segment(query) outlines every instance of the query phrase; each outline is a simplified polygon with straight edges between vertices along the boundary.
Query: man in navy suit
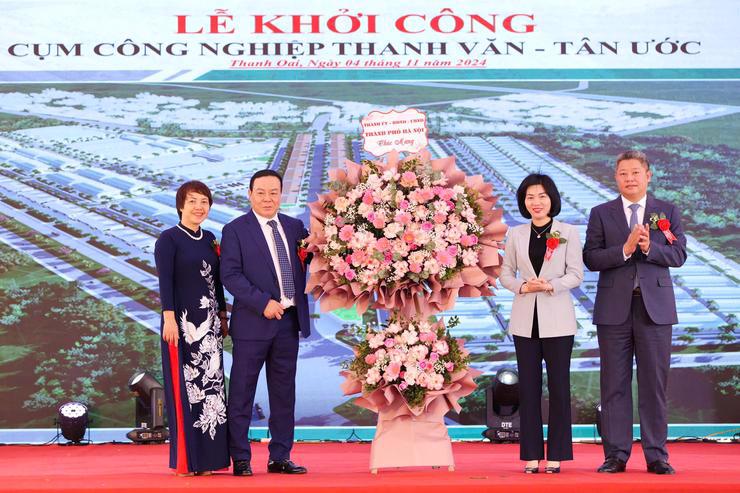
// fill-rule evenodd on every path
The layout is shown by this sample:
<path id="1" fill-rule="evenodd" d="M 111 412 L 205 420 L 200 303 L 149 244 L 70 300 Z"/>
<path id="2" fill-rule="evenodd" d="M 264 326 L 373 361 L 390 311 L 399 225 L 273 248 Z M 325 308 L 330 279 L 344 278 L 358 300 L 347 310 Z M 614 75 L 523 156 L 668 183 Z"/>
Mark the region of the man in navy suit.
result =
<path id="1" fill-rule="evenodd" d="M 305 292 L 305 271 L 298 254 L 299 243 L 309 235 L 300 220 L 279 213 L 282 189 L 282 176 L 273 170 L 259 170 L 250 180 L 250 212 L 232 221 L 223 228 L 220 271 L 223 284 L 234 297 L 230 327 L 233 344 L 233 362 L 231 370 L 228 409 L 229 446 L 234 465 L 233 474 L 239 476 L 251 476 L 251 451 L 248 436 L 259 373 L 265 364 L 270 408 L 269 428 L 270 434 L 268 473 L 304 474 L 308 471 L 290 460 L 294 431 L 295 381 L 299 334 L 307 338 L 310 333 L 308 302 Z"/>
<path id="2" fill-rule="evenodd" d="M 674 470 L 668 462 L 666 389 L 669 369 L 673 324 L 678 323 L 672 279 L 668 267 L 680 267 L 687 260 L 686 243 L 678 210 L 675 206 L 647 195 L 647 188 L 652 175 L 645 154 L 638 151 L 628 151 L 617 156 L 615 178 L 621 195 L 617 199 L 593 208 L 589 219 L 583 255 L 585 265 L 592 271 L 600 271 L 593 320 L 597 327 L 601 367 L 601 426 L 605 460 L 597 472 L 614 473 L 625 471 L 632 444 L 632 360 L 636 358 L 641 439 L 648 472 L 659 474 L 675 474 Z"/>

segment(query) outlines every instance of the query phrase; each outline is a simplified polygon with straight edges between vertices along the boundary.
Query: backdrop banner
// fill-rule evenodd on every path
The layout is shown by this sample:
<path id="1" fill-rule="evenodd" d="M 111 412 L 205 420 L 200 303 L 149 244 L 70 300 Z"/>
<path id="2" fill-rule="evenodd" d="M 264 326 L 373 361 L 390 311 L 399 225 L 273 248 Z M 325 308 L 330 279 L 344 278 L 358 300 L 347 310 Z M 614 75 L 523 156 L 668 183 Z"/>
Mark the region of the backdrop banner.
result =
<path id="1" fill-rule="evenodd" d="M 433 160 L 453 155 L 459 169 L 492 184 L 506 225 L 523 223 L 514 194 L 522 178 L 533 171 L 550 174 L 564 197 L 560 220 L 579 226 L 582 241 L 591 207 L 617 197 L 614 175 L 615 156 L 630 148 L 646 152 L 653 172 L 650 194 L 678 205 L 688 237 L 689 261 L 672 273 L 680 321 L 674 328 L 668 405 L 671 423 L 730 423 L 740 415 L 740 343 L 737 339 L 740 310 L 740 200 L 736 191 L 740 176 L 740 39 L 736 2 L 729 0 L 552 2 L 543 0 L 446 2 L 224 1 L 208 8 L 201 2 L 116 2 L 38 0 L 25 2 L 0 1 L 5 28 L 0 33 L 0 395 L 0 429 L 52 428 L 58 405 L 73 399 L 89 404 L 95 427 L 133 428 L 134 407 L 126 382 L 136 370 L 148 370 L 161 379 L 159 335 L 160 303 L 152 249 L 160 232 L 178 223 L 174 192 L 185 180 L 200 179 L 211 188 L 215 201 L 204 227 L 220 238 L 222 226 L 248 210 L 248 180 L 258 169 L 271 168 L 285 174 L 282 212 L 309 222 L 308 204 L 324 191 L 330 171 L 377 156 L 366 151 L 362 140 L 377 138 L 373 153 L 384 154 L 387 139 L 362 121 L 370 115 L 413 113 L 420 128 L 409 149 L 421 144 Z M 374 425 L 378 415 L 356 406 L 342 392 L 342 363 L 352 358 L 353 324 L 385 319 L 386 313 L 342 308 L 325 313 L 312 303 L 312 336 L 300 344 L 296 424 L 317 426 Z M 499 286 L 493 296 L 461 299 L 441 316 L 461 318 L 451 335 L 466 339 L 479 389 L 461 400 L 462 409 L 445 417 L 447 424 L 484 424 L 485 388 L 499 368 L 516 366 L 512 339 L 506 333 L 513 295 Z M 572 292 L 579 326 L 571 366 L 574 422 L 594 423 L 599 394 L 599 351 L 592 316 L 598 273 L 586 272 L 583 284 Z M 270 410 L 264 378 L 257 391 L 253 426 L 266 426 Z M 224 361 L 227 377 L 231 368 L 231 342 L 227 338 Z"/>

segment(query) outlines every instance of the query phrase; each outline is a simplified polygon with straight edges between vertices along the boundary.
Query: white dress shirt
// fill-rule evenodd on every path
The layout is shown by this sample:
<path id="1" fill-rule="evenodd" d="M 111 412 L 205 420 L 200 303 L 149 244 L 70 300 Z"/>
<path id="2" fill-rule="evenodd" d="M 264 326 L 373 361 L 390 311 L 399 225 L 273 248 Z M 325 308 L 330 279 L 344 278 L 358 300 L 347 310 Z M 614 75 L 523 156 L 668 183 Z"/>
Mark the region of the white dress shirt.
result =
<path id="1" fill-rule="evenodd" d="M 280 288 L 281 298 L 280 302 L 284 309 L 295 305 L 295 298 L 285 298 L 279 261 L 274 239 L 272 227 L 267 222 L 273 219 L 277 224 L 277 228 L 288 255 L 288 260 L 290 263 L 290 250 L 287 245 L 286 236 L 281 223 L 276 214 L 273 218 L 266 218 L 261 216 L 255 212 L 255 216 L 259 222 L 271 255 Z M 291 271 L 288 275 L 292 275 Z"/>
<path id="2" fill-rule="evenodd" d="M 646 200 L 647 196 L 645 195 L 636 203 L 640 206 L 637 211 L 637 224 L 644 224 L 644 219 L 646 204 Z M 621 196 L 623 206 L 623 210 L 625 215 L 627 225 L 629 226 L 632 212 L 630 205 L 634 204 L 623 196 Z"/>
<path id="3" fill-rule="evenodd" d="M 644 224 L 644 219 L 646 207 L 646 201 L 647 195 L 645 195 L 636 203 L 640 206 L 637 211 L 637 224 Z M 626 219 L 626 223 L 629 227 L 632 211 L 629 207 L 634 203 L 629 200 L 623 196 L 621 196 L 623 206 L 623 210 Z M 625 255 L 623 251 L 624 261 L 628 260 L 632 255 Z"/>

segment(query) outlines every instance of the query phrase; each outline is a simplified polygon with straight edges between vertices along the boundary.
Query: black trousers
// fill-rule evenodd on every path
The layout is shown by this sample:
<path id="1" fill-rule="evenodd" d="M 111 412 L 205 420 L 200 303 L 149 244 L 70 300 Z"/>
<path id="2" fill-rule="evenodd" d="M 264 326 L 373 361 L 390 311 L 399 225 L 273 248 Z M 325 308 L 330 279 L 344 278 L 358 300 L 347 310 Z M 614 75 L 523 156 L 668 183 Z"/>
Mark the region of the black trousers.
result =
<path id="1" fill-rule="evenodd" d="M 647 312 L 641 295 L 633 295 L 630 314 L 623 325 L 598 325 L 597 330 L 600 352 L 601 371 L 600 375 L 602 416 L 601 428 L 605 457 L 613 457 L 626 461 L 630 458 L 633 439 L 633 406 L 632 395 L 633 355 L 636 361 L 638 386 L 638 402 L 641 442 L 647 464 L 657 460 L 668 460 L 668 454 L 666 446 L 668 428 L 667 419 L 667 387 L 671 355 L 672 325 L 654 325 Z"/>
<path id="2" fill-rule="evenodd" d="M 514 336 L 519 378 L 520 408 L 520 460 L 539 460 L 545 458 L 541 407 L 542 385 L 542 361 L 545 360 L 548 379 L 549 403 L 549 415 L 547 449 L 547 460 L 554 461 L 573 460 L 572 443 L 570 389 L 570 360 L 575 336 L 567 336 L 547 338 L 531 338 Z"/>

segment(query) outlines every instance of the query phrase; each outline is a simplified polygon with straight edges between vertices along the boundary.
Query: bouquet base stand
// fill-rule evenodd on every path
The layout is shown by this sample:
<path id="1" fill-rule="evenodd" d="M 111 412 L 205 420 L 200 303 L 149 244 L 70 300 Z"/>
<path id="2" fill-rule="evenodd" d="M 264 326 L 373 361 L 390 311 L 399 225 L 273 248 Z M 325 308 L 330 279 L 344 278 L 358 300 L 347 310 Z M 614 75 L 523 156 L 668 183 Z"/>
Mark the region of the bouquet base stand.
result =
<path id="1" fill-rule="evenodd" d="M 380 410 L 378 417 L 378 424 L 371 448 L 370 467 L 371 473 L 376 474 L 379 468 L 391 468 L 427 466 L 436 467 L 447 467 L 450 471 L 454 471 L 454 460 L 452 450 L 451 441 L 444 423 L 444 416 L 436 413 L 423 413 L 418 416 L 413 415 L 391 416 Z"/>

